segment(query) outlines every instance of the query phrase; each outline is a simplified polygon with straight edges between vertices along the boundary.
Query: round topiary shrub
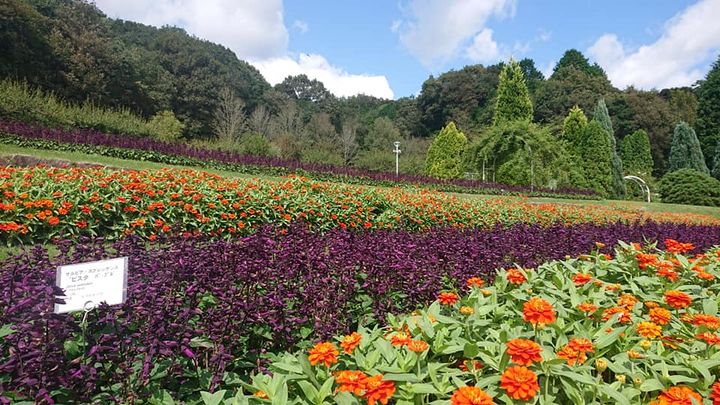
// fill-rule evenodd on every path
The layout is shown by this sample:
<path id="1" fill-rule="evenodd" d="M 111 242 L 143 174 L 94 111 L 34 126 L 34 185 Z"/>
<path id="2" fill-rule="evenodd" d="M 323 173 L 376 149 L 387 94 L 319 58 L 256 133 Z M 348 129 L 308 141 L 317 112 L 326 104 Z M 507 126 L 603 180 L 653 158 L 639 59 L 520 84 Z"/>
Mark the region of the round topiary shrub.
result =
<path id="1" fill-rule="evenodd" d="M 704 173 L 688 168 L 684 168 L 667 174 L 662 179 L 659 190 L 662 202 L 670 203 L 712 206 L 720 206 L 720 181 Z"/>

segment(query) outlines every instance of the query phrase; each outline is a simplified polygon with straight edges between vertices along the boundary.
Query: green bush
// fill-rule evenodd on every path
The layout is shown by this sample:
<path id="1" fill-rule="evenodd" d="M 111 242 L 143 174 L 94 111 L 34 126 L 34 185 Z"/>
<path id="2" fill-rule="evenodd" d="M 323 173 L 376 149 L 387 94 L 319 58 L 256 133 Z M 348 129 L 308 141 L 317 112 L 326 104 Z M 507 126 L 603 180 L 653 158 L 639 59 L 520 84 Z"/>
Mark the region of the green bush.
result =
<path id="1" fill-rule="evenodd" d="M 271 150 L 269 141 L 261 134 L 255 133 L 248 133 L 243 135 L 240 142 L 241 146 L 241 150 L 243 154 L 258 156 L 271 156 Z"/>
<path id="2" fill-rule="evenodd" d="M 457 129 L 454 123 L 450 122 L 447 126 L 444 127 L 434 139 L 429 148 L 426 157 L 426 168 L 428 175 L 442 179 L 451 179 L 462 177 L 463 159 L 467 143 L 467 139 L 463 133 Z"/>
<path id="3" fill-rule="evenodd" d="M 185 127 L 183 123 L 177 119 L 172 111 L 161 111 L 156 114 L 149 120 L 148 125 L 157 138 L 164 141 L 176 141 L 181 137 Z"/>
<path id="4" fill-rule="evenodd" d="M 661 181 L 659 190 L 662 202 L 667 203 L 713 206 L 720 207 L 720 181 L 717 180 L 706 174 L 693 169 L 683 168 L 667 174 Z"/>
<path id="5" fill-rule="evenodd" d="M 0 119 L 33 123 L 52 128 L 74 128 L 93 129 L 103 132 L 118 134 L 125 134 L 155 137 L 159 139 L 164 139 L 160 131 L 157 126 L 134 114 L 129 109 L 112 109 L 100 107 L 88 102 L 81 105 L 72 105 L 61 100 L 51 93 L 47 93 L 20 82 L 6 79 L 0 81 Z"/>

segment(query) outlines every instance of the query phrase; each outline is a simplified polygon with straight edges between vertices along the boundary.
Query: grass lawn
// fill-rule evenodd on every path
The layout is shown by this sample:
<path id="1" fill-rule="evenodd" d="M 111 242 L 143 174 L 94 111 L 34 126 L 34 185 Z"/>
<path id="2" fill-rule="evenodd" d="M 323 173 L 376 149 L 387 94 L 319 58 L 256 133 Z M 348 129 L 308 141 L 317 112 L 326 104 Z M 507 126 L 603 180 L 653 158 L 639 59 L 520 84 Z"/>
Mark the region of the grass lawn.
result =
<path id="1" fill-rule="evenodd" d="M 79 163 L 89 163 L 118 168 L 138 170 L 155 170 L 165 168 L 187 169 L 200 170 L 226 177 L 271 179 L 278 181 L 279 177 L 266 176 L 262 175 L 252 175 L 230 171 L 218 170 L 186 166 L 171 165 L 146 161 L 130 160 L 76 152 L 60 151 L 54 151 L 14 146 L 10 145 L 0 144 L 0 156 L 22 155 L 29 156 L 33 156 L 42 159 L 55 159 Z"/>

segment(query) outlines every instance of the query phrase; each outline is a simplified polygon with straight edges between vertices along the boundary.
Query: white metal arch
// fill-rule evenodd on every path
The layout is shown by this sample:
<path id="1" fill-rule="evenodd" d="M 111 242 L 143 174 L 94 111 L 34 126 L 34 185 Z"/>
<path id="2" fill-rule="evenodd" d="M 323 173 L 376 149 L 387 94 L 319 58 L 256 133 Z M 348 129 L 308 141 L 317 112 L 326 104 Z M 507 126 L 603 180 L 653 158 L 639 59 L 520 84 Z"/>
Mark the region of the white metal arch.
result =
<path id="1" fill-rule="evenodd" d="M 647 202 L 651 202 L 650 192 L 649 188 L 647 184 L 644 180 L 639 177 L 631 175 L 624 176 L 625 181 L 626 180 L 631 180 L 635 182 L 640 186 L 641 190 L 645 195 L 646 193 L 646 198 Z"/>

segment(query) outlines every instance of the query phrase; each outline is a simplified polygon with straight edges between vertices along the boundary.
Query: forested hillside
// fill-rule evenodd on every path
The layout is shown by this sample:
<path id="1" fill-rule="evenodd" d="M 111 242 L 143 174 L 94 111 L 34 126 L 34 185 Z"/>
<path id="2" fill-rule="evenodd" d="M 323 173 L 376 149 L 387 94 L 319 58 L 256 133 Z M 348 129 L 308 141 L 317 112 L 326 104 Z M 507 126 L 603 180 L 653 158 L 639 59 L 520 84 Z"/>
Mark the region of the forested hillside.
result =
<path id="1" fill-rule="evenodd" d="M 109 19 L 91 3 L 80 0 L 4 0 L 0 5 L 0 78 L 23 81 L 70 103 L 85 103 L 129 110 L 148 119 L 159 113 L 171 112 L 182 124 L 182 138 L 186 141 L 201 141 L 247 153 L 383 170 L 394 170 L 394 155 L 390 153 L 392 140 L 403 141 L 403 172 L 425 173 L 425 155 L 431 138 L 451 121 L 467 136 L 470 146 L 486 135 L 492 123 L 502 63 L 488 66 L 472 65 L 426 79 L 418 96 L 387 100 L 362 95 L 346 98 L 335 97 L 319 82 L 301 75 L 288 78 L 272 88 L 252 65 L 238 59 L 230 49 L 191 36 L 179 27 L 156 28 L 132 22 Z M 564 119 L 575 105 L 590 115 L 600 99 L 604 99 L 611 119 L 615 145 L 638 130 L 646 131 L 650 144 L 654 176 L 659 177 L 667 171 L 673 129 L 681 121 L 696 128 L 708 166 L 712 171 L 718 124 L 715 115 L 720 95 L 702 86 L 646 91 L 614 88 L 602 68 L 576 50 L 568 50 L 560 59 L 549 78 L 545 78 L 530 58 L 519 61 L 534 109 L 533 120 L 555 137 L 560 139 Z M 481 172 L 470 159 L 463 171 Z M 225 125 L 218 125 L 218 116 L 224 116 Z M 699 118 L 698 108 L 708 110 Z M 698 106 L 704 96 L 706 106 Z M 718 82 L 717 71 L 711 79 Z"/>

